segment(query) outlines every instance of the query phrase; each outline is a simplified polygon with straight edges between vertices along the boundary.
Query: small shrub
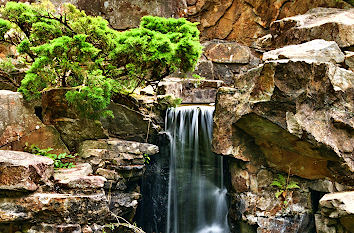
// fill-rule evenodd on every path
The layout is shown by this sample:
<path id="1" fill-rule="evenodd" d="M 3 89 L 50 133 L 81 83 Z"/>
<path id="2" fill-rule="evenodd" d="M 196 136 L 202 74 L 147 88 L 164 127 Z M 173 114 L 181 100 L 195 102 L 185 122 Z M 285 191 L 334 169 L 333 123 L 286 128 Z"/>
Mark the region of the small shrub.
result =
<path id="1" fill-rule="evenodd" d="M 49 153 L 49 152 L 53 150 L 52 148 L 40 149 L 38 146 L 34 145 L 28 146 L 28 144 L 26 144 L 26 146 L 25 151 L 26 151 L 30 153 L 38 155 L 45 156 L 52 159 L 54 162 L 54 167 L 55 169 L 64 168 L 71 168 L 75 166 L 72 162 L 67 161 L 68 159 L 72 159 L 75 158 L 75 155 L 65 154 L 67 153 L 62 153 L 58 155 L 57 154 Z"/>
<path id="2" fill-rule="evenodd" d="M 284 176 L 283 176 L 280 174 L 278 174 L 278 178 L 274 179 L 272 183 L 271 182 L 271 186 L 275 186 L 279 188 L 279 190 L 275 193 L 275 197 L 278 198 L 281 196 L 284 198 L 283 204 L 286 205 L 289 203 L 285 200 L 287 196 L 288 190 L 295 189 L 300 189 L 300 188 L 297 183 L 298 182 L 293 181 L 289 181 L 289 176 L 287 180 Z"/>

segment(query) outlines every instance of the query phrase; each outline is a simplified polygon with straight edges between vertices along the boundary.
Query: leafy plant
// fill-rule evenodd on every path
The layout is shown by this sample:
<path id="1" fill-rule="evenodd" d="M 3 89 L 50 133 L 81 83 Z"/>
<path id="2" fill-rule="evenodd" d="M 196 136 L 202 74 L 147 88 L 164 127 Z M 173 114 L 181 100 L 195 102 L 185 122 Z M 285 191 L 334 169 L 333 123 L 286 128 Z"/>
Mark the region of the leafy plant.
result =
<path id="1" fill-rule="evenodd" d="M 149 164 L 151 160 L 150 156 L 148 154 L 144 153 L 143 155 L 144 159 L 144 163 L 147 164 Z"/>
<path id="2" fill-rule="evenodd" d="M 57 154 L 49 153 L 49 152 L 53 150 L 52 148 L 40 149 L 38 146 L 34 145 L 28 146 L 27 142 L 26 145 L 25 151 L 29 152 L 30 153 L 38 155 L 45 156 L 52 159 L 54 162 L 54 167 L 55 169 L 64 168 L 71 168 L 75 166 L 72 162 L 65 161 L 68 159 L 72 159 L 75 158 L 75 155 L 65 154 L 67 153 L 62 153 L 58 155 Z"/>
<path id="3" fill-rule="evenodd" d="M 101 17 L 88 16 L 71 4 L 65 4 L 58 13 L 49 1 L 38 4 L 28 4 L 13 2 L 8 2 L 1 11 L 0 28 L 0 42 L 15 45 L 20 55 L 19 58 L 25 59 L 29 67 L 19 89 L 23 94 L 26 100 L 30 100 L 41 97 L 41 93 L 51 87 L 72 87 L 73 89 L 66 93 L 66 98 L 71 105 L 79 110 L 84 117 L 95 119 L 113 115 L 107 108 L 113 94 L 130 94 L 139 86 L 143 86 L 160 80 L 178 69 L 184 72 L 193 70 L 201 54 L 202 50 L 199 40 L 199 32 L 195 24 L 183 19 L 166 18 L 147 16 L 142 18 L 139 28 L 119 32 L 109 27 L 108 22 Z"/>
<path id="4" fill-rule="evenodd" d="M 160 95 L 162 96 L 158 96 L 158 102 L 160 110 L 166 110 L 167 108 L 174 107 L 174 108 L 178 106 L 182 103 L 182 99 L 180 98 L 176 98 L 172 95 Z"/>
<path id="5" fill-rule="evenodd" d="M 194 85 L 197 89 L 201 84 L 201 81 L 205 79 L 206 78 L 199 76 L 201 75 L 195 74 L 192 75 L 192 77 L 197 81 L 194 81 Z"/>
<path id="6" fill-rule="evenodd" d="M 286 197 L 288 190 L 293 189 L 298 189 L 300 188 L 297 183 L 298 182 L 293 181 L 289 181 L 289 176 L 287 180 L 284 176 L 283 176 L 280 174 L 278 174 L 278 178 L 274 179 L 272 183 L 271 182 L 271 186 L 275 186 L 279 188 L 279 190 L 275 193 L 275 197 L 278 198 L 282 195 L 285 199 Z M 286 200 L 285 202 L 284 200 L 284 204 L 287 204 Z"/>

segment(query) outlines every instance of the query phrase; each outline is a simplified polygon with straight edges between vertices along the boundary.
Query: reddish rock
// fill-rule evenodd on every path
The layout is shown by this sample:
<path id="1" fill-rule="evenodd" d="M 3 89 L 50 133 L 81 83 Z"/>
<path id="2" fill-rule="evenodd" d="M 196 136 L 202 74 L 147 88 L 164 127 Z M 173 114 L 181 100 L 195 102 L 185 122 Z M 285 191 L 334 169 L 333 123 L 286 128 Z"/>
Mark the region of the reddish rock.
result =
<path id="1" fill-rule="evenodd" d="M 201 36 L 203 40 L 218 39 L 223 39 L 235 41 L 248 45 L 250 45 L 258 38 L 265 35 L 268 31 L 273 21 L 305 13 L 309 10 L 318 7 L 348 8 L 352 7 L 343 1 L 331 0 L 318 0 L 314 1 L 306 0 L 289 1 L 285 0 L 272 0 L 268 1 L 260 0 L 205 0 L 197 1 L 194 5 L 189 3 L 188 11 L 189 19 L 193 21 L 200 22 L 199 28 L 201 31 Z"/>
<path id="2" fill-rule="evenodd" d="M 45 126 L 34 113 L 34 111 L 25 105 L 22 95 L 17 92 L 13 92 L 4 90 L 0 90 L 0 119 L 2 120 L 0 124 L 0 148 L 3 149 L 23 151 L 25 144 L 31 145 L 34 144 L 43 149 L 50 147 L 54 149 L 52 153 L 70 153 L 60 138 L 60 136 L 56 129 L 51 126 Z"/>
<path id="3" fill-rule="evenodd" d="M 0 189 L 4 190 L 25 191 L 36 191 L 39 185 L 48 183 L 53 174 L 53 160 L 49 158 L 43 156 L 35 155 L 24 152 L 10 151 L 4 150 L 0 150 Z"/>

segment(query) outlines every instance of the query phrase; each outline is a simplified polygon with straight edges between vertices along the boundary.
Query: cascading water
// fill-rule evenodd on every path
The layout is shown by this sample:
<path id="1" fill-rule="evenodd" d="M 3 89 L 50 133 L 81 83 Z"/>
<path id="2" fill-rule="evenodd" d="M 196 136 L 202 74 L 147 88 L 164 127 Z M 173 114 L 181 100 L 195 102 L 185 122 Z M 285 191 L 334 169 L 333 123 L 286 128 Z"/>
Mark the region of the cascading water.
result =
<path id="1" fill-rule="evenodd" d="M 166 232 L 173 233 L 225 233 L 229 232 L 227 220 L 227 215 L 228 209 L 226 199 L 226 190 L 223 183 L 223 164 L 222 157 L 214 154 L 211 150 L 212 126 L 212 118 L 214 107 L 206 106 L 185 106 L 176 108 L 169 109 L 166 116 L 166 131 L 170 139 L 170 158 L 167 218 Z"/>
<path id="2" fill-rule="evenodd" d="M 185 106 L 169 109 L 166 114 L 165 129 L 169 143 L 164 140 L 160 144 L 160 153 L 151 157 L 151 162 L 147 167 L 141 186 L 142 198 L 137 213 L 137 223 L 148 233 L 228 233 L 229 229 L 227 221 L 228 208 L 226 198 L 227 192 L 223 183 L 223 158 L 214 154 L 211 150 L 212 122 L 214 107 L 208 106 Z"/>

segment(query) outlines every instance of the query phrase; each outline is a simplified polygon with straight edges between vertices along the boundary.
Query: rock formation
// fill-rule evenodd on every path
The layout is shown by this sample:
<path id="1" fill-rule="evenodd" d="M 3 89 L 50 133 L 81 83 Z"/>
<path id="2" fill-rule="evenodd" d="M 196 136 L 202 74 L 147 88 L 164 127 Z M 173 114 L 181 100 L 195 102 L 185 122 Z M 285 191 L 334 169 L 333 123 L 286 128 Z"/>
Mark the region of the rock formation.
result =
<path id="1" fill-rule="evenodd" d="M 312 232 L 316 228 L 318 232 L 351 232 L 350 213 L 343 210 L 351 207 L 351 201 L 334 201 L 330 199 L 342 198 L 341 194 L 334 193 L 353 189 L 354 182 L 353 113 L 354 109 L 353 94 L 354 74 L 348 65 L 344 65 L 345 55 L 340 48 L 351 46 L 353 20 L 345 22 L 345 33 L 331 34 L 337 37 L 318 37 L 315 32 L 317 25 L 324 36 L 327 31 L 320 25 L 327 25 L 329 31 L 342 28 L 335 23 L 326 22 L 350 16 L 352 10 L 314 9 L 306 14 L 277 21 L 272 24 L 282 26 L 276 37 L 272 34 L 273 45 L 280 48 L 263 53 L 263 64 L 234 77 L 234 86 L 219 88 L 216 100 L 216 109 L 214 117 L 214 149 L 216 153 L 231 156 L 230 163 L 231 182 L 234 192 L 232 219 L 240 219 L 235 225 L 242 233 L 257 228 L 257 232 Z M 274 195 L 280 189 L 269 185 L 277 178 L 277 173 L 287 177 L 286 183 L 293 181 L 300 185 L 300 189 L 288 190 L 277 199 Z M 301 28 L 310 32 L 305 36 L 301 36 L 295 31 Z M 297 19 L 308 19 L 288 27 L 285 22 L 296 22 Z M 285 34 L 287 44 L 297 44 L 286 46 L 280 42 Z M 319 201 L 323 193 L 332 193 L 325 196 Z M 343 198 L 351 195 L 350 191 L 348 195 L 343 192 Z M 319 16 L 311 21 L 311 16 L 318 15 Z M 322 16 L 321 12 L 325 12 L 329 17 Z"/>

